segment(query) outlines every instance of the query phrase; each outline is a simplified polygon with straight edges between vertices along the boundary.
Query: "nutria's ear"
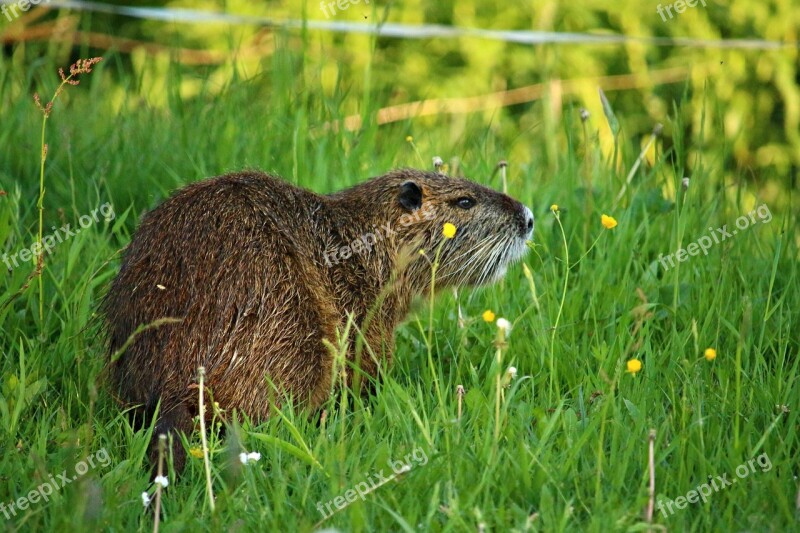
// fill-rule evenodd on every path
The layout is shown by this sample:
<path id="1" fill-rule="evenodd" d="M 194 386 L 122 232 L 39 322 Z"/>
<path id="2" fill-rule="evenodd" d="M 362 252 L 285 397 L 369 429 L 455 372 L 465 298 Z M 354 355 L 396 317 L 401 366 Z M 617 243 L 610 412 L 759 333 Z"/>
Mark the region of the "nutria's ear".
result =
<path id="1" fill-rule="evenodd" d="M 400 186 L 400 191 L 398 197 L 399 202 L 406 210 L 413 211 L 421 207 L 422 201 L 422 192 L 419 186 L 414 181 L 407 181 Z"/>

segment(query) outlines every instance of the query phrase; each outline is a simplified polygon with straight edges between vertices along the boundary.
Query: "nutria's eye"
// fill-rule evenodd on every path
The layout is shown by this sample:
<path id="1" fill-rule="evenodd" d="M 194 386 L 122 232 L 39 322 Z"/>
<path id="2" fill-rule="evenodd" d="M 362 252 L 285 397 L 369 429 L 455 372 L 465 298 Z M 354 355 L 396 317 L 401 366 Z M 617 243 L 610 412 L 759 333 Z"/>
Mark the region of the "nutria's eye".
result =
<path id="1" fill-rule="evenodd" d="M 455 201 L 457 206 L 463 209 L 469 209 L 473 207 L 477 203 L 474 199 L 470 197 L 462 197 Z"/>

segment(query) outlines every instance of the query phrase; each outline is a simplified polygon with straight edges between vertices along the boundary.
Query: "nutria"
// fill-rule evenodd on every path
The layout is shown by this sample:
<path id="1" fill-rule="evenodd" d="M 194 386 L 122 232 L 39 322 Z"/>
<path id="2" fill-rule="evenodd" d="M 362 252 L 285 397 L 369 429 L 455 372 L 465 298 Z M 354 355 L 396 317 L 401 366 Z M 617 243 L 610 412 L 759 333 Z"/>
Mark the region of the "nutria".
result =
<path id="1" fill-rule="evenodd" d="M 366 350 L 355 349 L 355 338 L 349 339 L 348 361 L 373 378 L 391 362 L 394 329 L 407 313 L 413 298 L 429 291 L 432 259 L 441 244 L 435 288 L 491 283 L 503 275 L 508 265 L 523 256 L 534 225 L 531 211 L 515 199 L 470 181 L 410 169 L 394 171 L 332 195 L 319 195 L 263 173 L 248 170 L 190 184 L 145 216 L 127 249 L 122 264 L 104 302 L 110 353 L 118 356 L 108 369 L 120 401 L 134 406 L 148 421 L 161 401 L 154 434 L 191 431 L 197 410 L 197 367 L 205 367 L 207 384 L 220 408 L 237 409 L 256 420 L 265 418 L 276 387 L 310 409 L 317 407 L 330 395 L 333 356 L 322 339 L 335 343 L 350 314 L 363 331 Z M 121 349 L 138 327 L 168 317 L 181 320 L 140 331 L 126 349 Z M 173 447 L 174 467 L 180 472 L 186 459 L 182 445 Z M 456 236 L 447 240 L 442 232 L 447 221 L 456 227 Z M 355 376 L 351 364 L 347 376 Z"/>

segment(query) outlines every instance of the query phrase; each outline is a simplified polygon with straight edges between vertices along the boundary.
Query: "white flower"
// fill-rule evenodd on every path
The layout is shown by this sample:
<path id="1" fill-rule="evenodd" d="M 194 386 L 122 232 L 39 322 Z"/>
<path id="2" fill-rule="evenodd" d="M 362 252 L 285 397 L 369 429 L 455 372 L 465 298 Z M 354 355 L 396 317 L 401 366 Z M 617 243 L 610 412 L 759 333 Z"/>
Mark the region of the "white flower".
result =
<path id="1" fill-rule="evenodd" d="M 160 475 L 161 476 L 157 476 L 154 480 L 154 483 L 160 485 L 164 488 L 165 488 L 170 484 L 166 476 Z"/>
<path id="2" fill-rule="evenodd" d="M 142 492 L 141 496 L 143 505 L 145 508 L 149 505 L 151 500 L 150 497 L 146 491 Z"/>
<path id="3" fill-rule="evenodd" d="M 510 366 L 507 370 L 507 374 L 511 380 L 515 379 L 517 374 L 517 370 L 515 366 Z"/>
<path id="4" fill-rule="evenodd" d="M 260 452 L 252 452 L 248 453 L 242 452 L 239 456 L 240 462 L 245 465 L 251 462 L 256 462 L 260 460 L 261 456 Z"/>
<path id="5" fill-rule="evenodd" d="M 502 330 L 506 333 L 511 330 L 511 323 L 507 320 L 504 318 L 497 318 L 496 323 L 497 327 Z"/>

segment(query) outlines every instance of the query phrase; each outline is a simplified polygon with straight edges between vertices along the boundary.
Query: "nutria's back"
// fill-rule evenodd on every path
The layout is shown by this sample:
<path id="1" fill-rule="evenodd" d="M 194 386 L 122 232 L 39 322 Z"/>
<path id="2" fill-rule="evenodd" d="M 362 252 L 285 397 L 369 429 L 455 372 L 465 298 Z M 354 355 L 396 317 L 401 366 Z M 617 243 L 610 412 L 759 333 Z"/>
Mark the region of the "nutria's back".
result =
<path id="1" fill-rule="evenodd" d="M 118 351 L 138 327 L 170 316 L 181 321 L 144 330 L 111 366 L 111 375 L 122 402 L 137 405 L 147 421 L 161 400 L 161 411 L 154 435 L 175 430 L 190 431 L 197 411 L 194 380 L 198 367 L 204 366 L 215 401 L 224 409 L 236 408 L 256 419 L 267 417 L 270 400 L 282 403 L 268 383 L 312 409 L 322 403 L 330 392 L 332 359 L 322 340 L 334 341 L 351 313 L 362 329 L 371 354 L 354 363 L 372 377 L 390 362 L 394 329 L 407 312 L 411 299 L 429 289 L 430 261 L 417 252 L 422 248 L 432 254 L 443 241 L 442 226 L 447 221 L 457 226 L 456 237 L 443 243 L 436 287 L 488 283 L 501 276 L 508 264 L 522 256 L 534 222 L 529 210 L 515 200 L 472 182 L 413 170 L 399 170 L 329 196 L 319 195 L 259 172 L 243 172 L 202 181 L 186 187 L 145 216 L 125 254 L 121 268 L 104 302 L 111 353 Z M 181 469 L 185 455 L 179 445 L 174 450 L 177 470 Z"/>

